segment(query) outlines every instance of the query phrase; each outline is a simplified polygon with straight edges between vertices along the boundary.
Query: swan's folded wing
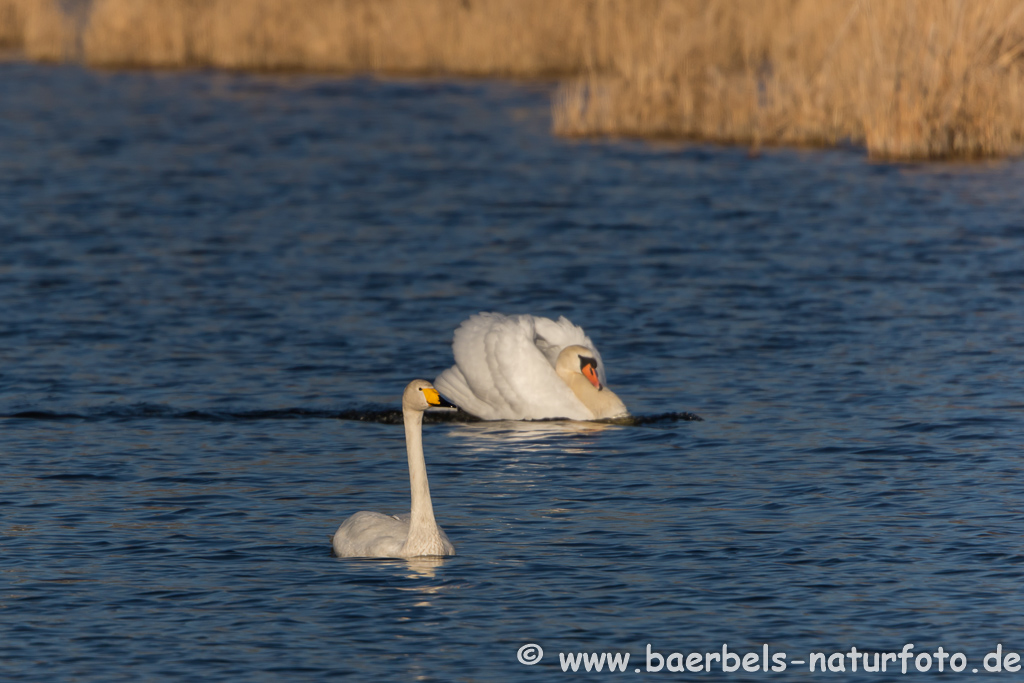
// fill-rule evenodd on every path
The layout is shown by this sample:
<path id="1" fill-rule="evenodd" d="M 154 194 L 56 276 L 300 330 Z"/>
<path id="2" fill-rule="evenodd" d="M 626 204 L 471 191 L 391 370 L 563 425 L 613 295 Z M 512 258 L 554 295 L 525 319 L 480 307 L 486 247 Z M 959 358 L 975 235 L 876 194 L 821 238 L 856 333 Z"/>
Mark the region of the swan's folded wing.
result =
<path id="1" fill-rule="evenodd" d="M 466 412 L 486 420 L 502 419 L 500 411 L 476 395 L 471 389 L 467 380 L 457 364 L 447 369 L 437 376 L 433 383 L 440 393 L 457 406 Z"/>
<path id="2" fill-rule="evenodd" d="M 504 403 L 512 409 L 508 416 L 514 419 L 535 419 L 559 417 L 587 419 L 590 412 L 578 413 L 578 401 L 564 381 L 560 379 L 543 353 L 535 343 L 536 335 L 533 316 L 522 315 L 496 320 L 484 336 L 484 347 L 490 381 Z"/>
<path id="3" fill-rule="evenodd" d="M 485 419 L 536 419 L 549 418 L 590 419 L 591 415 L 554 371 L 551 364 L 536 344 L 535 318 L 527 315 L 512 316 L 490 313 L 481 313 L 470 318 L 456 330 L 453 345 L 456 366 L 445 371 L 435 380 L 435 386 L 452 401 L 467 411 Z"/>
<path id="4" fill-rule="evenodd" d="M 399 557 L 403 545 L 409 533 L 408 515 L 404 515 L 405 519 L 376 512 L 362 511 L 354 514 L 342 523 L 335 533 L 332 543 L 335 553 L 339 557 Z"/>
<path id="5" fill-rule="evenodd" d="M 484 345 L 485 337 L 494 317 L 505 317 L 494 314 L 482 313 L 465 320 L 455 331 L 452 347 L 456 365 L 442 372 L 434 381 L 434 386 L 447 398 L 465 411 L 484 419 L 503 419 L 512 409 L 497 390 L 491 378 Z"/>

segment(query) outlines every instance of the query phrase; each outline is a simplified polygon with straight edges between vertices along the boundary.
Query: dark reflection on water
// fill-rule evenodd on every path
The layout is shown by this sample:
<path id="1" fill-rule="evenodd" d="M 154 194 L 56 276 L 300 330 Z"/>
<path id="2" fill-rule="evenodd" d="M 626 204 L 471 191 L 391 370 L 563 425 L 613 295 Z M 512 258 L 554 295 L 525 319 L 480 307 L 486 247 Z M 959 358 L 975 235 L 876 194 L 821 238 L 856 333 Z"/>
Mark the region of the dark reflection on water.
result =
<path id="1" fill-rule="evenodd" d="M 767 151 L 755 159 L 730 148 L 560 141 L 550 138 L 546 87 L 470 82 L 416 82 L 189 73 L 107 73 L 5 62 L 0 72 L 0 447 L 3 451 L 0 670 L 7 680 L 319 680 L 334 675 L 403 680 L 530 680 L 558 673 L 558 652 L 629 651 L 644 669 L 643 653 L 771 649 L 804 660 L 811 651 L 963 650 L 974 668 L 997 643 L 1013 651 L 1024 622 L 1013 600 L 1024 572 L 1021 456 L 1024 212 L 1021 163 L 920 168 L 869 164 L 856 152 Z M 396 404 L 408 379 L 431 378 L 451 364 L 450 335 L 461 320 L 482 309 L 569 317 L 587 329 L 608 363 L 609 382 L 642 425 L 431 421 L 423 435 L 436 514 L 460 553 L 446 560 L 339 560 L 330 556 L 329 535 L 352 511 L 408 509 L 408 475 Z M 527 642 L 545 648 L 540 666 L 521 666 L 515 654 Z M 708 680 L 762 680 L 765 674 L 737 672 Z M 843 680 L 879 680 L 860 669 Z"/>
<path id="2" fill-rule="evenodd" d="M 41 410 L 28 410 L 0 416 L 2 418 L 49 421 L 74 420 L 129 420 L 154 418 L 196 420 L 213 422 L 294 419 L 336 419 L 389 424 L 403 424 L 403 415 L 401 409 L 368 408 L 355 408 L 338 411 L 312 410 L 297 408 L 269 410 L 217 411 L 176 410 L 166 406 L 154 405 L 135 405 L 116 408 L 94 409 L 85 414 L 63 413 Z M 701 416 L 687 412 L 673 412 L 654 415 L 628 416 L 605 421 L 614 424 L 638 426 L 680 421 L 702 421 Z M 479 422 L 479 418 L 459 410 L 432 410 L 424 413 L 424 423 L 429 424 L 449 422 Z M 561 419 L 548 419 L 537 422 L 561 422 Z"/>

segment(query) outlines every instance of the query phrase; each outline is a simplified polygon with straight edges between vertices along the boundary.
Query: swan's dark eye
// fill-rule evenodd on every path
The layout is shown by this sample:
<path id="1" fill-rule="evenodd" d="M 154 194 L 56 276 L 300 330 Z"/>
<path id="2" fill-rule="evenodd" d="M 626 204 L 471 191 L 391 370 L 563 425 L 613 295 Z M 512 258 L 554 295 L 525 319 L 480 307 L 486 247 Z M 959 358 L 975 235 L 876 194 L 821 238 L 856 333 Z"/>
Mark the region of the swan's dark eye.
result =
<path id="1" fill-rule="evenodd" d="M 580 368 L 581 372 L 589 365 L 596 369 L 597 363 L 594 358 L 588 357 L 580 356 Z"/>

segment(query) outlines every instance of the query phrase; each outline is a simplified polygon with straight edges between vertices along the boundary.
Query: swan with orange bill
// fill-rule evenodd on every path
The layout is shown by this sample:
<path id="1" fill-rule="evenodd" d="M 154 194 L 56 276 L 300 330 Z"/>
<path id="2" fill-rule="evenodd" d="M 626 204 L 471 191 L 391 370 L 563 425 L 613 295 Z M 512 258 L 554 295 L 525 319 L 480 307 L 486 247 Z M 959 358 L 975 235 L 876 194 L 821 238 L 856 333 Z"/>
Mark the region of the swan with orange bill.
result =
<path id="1" fill-rule="evenodd" d="M 541 316 L 480 313 L 464 321 L 455 332 L 452 346 L 456 364 L 435 378 L 435 386 L 463 410 L 486 420 L 533 420 L 559 418 L 575 420 L 598 420 L 626 417 L 630 414 L 621 399 L 608 388 L 601 354 L 586 333 L 563 316 L 556 321 Z"/>

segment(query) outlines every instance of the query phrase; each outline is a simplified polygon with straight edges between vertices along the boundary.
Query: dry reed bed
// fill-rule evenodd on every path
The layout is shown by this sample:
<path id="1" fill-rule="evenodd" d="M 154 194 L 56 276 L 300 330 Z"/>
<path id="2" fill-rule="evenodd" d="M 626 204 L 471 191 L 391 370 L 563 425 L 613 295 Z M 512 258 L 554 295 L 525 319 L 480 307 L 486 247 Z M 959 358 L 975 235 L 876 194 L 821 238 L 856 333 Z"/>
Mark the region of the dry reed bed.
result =
<path id="1" fill-rule="evenodd" d="M 1019 0 L 866 0 L 838 1 L 807 0 L 666 2 L 649 5 L 650 13 L 633 22 L 628 40 L 621 38 L 610 73 L 592 73 L 561 88 L 555 103 L 555 130 L 568 136 L 605 134 L 682 137 L 751 144 L 829 145 L 844 141 L 864 145 L 872 157 L 900 159 L 972 158 L 1020 153 L 1024 144 L 1024 91 L 1020 56 L 1024 48 L 1024 4 Z"/>
<path id="2" fill-rule="evenodd" d="M 596 65 L 589 61 L 603 50 L 593 50 L 594 24 L 602 15 L 587 10 L 587 0 L 318 0 L 92 0 L 88 18 L 76 37 L 67 33 L 74 21 L 61 20 L 50 10 L 58 0 L 20 0 L 38 4 L 26 22 L 35 38 L 26 41 L 25 52 L 33 59 L 63 61 L 73 44 L 86 63 L 98 66 L 164 67 L 211 66 L 219 68 L 269 70 L 368 71 L 423 74 L 450 73 L 470 75 L 528 77 L 585 73 L 589 67 L 606 67 L 608 59 Z"/>
<path id="3" fill-rule="evenodd" d="M 24 27 L 22 6 L 25 0 L 0 0 L 0 48 L 14 48 L 21 47 L 23 43 Z"/>
<path id="4" fill-rule="evenodd" d="M 232 69 L 362 71 L 532 77 L 558 74 L 574 78 L 559 89 L 553 107 L 555 132 L 565 135 L 669 136 L 748 144 L 830 145 L 845 141 L 864 145 L 873 157 L 905 159 L 966 158 L 1020 153 L 1024 147 L 1024 0 L 483 0 L 95 0 L 61 5 L 83 8 L 78 14 L 58 9 L 58 0 L 0 0 L 0 42 L 22 43 L 29 58 L 52 60 L 81 59 L 91 65 L 149 67 L 212 66 Z"/>

